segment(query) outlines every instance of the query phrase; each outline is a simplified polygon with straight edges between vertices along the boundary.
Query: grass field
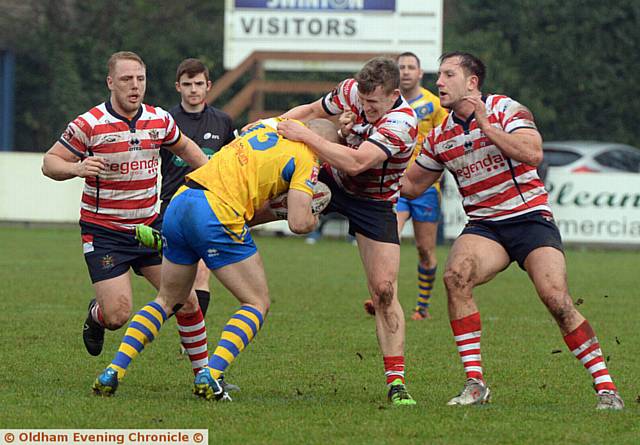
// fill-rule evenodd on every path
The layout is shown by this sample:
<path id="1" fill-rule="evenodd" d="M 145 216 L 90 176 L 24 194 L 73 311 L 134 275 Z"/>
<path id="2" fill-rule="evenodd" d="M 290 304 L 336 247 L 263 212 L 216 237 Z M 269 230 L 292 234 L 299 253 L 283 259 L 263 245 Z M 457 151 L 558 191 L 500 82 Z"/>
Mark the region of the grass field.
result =
<path id="1" fill-rule="evenodd" d="M 373 320 L 361 311 L 366 289 L 356 248 L 339 240 L 325 240 L 311 247 L 298 238 L 256 238 L 267 269 L 273 304 L 268 318 L 259 336 L 228 370 L 227 379 L 243 388 L 232 404 L 206 403 L 190 395 L 191 374 L 188 361 L 178 356 L 178 339 L 173 321 L 133 365 L 115 397 L 106 400 L 92 395 L 89 388 L 96 375 L 109 363 L 125 330 L 108 333 L 103 354 L 95 359 L 85 352 L 81 338 L 81 328 L 92 291 L 76 229 L 23 229 L 0 227 L 0 358 L 0 428 L 208 428 L 211 444 L 383 444 L 387 443 L 490 444 L 631 444 L 640 441 L 639 403 L 640 335 L 638 331 L 638 252 L 568 251 L 569 281 L 574 299 L 581 299 L 580 311 L 591 321 L 627 407 L 624 412 L 596 412 L 590 377 L 566 348 L 554 323 L 538 300 L 525 274 L 514 266 L 476 292 L 483 319 L 483 354 L 486 376 L 493 393 L 492 403 L 483 407 L 446 407 L 445 402 L 460 391 L 464 377 L 451 335 L 439 272 L 433 300 L 433 320 L 407 323 L 406 355 L 408 387 L 419 405 L 405 409 L 391 408 L 386 402 L 382 363 L 375 338 Z M 214 281 L 214 300 L 207 316 L 210 345 L 215 345 L 220 329 L 238 305 L 233 298 Z M 415 300 L 415 249 L 408 242 L 402 246 L 400 296 L 407 315 Z M 156 295 L 143 279 L 134 279 L 135 308 L 139 308 Z M 443 265 L 447 248 L 437 252 Z"/>

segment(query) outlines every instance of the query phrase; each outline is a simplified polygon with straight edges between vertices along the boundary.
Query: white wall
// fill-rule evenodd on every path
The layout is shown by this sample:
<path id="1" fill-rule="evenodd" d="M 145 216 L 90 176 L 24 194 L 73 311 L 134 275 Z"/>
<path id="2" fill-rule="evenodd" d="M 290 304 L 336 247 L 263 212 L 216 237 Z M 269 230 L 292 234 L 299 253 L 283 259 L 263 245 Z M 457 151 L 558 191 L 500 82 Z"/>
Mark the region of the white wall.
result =
<path id="1" fill-rule="evenodd" d="M 640 174 L 610 173 L 591 174 L 587 173 L 577 174 L 560 173 L 550 168 L 547 180 L 552 210 L 565 242 L 608 244 L 640 246 Z M 78 221 L 83 180 L 78 178 L 60 182 L 44 177 L 41 172 L 42 153 L 0 153 L 0 221 L 53 222 L 73 223 Z M 449 176 L 443 191 L 443 211 L 445 239 L 455 239 L 464 226 L 466 220 L 453 179 Z M 343 236 L 348 228 L 345 222 L 331 221 L 327 227 L 325 234 Z M 264 229 L 289 233 L 286 221 L 278 221 L 262 227 Z M 403 237 L 412 237 L 411 224 L 406 224 Z"/>
<path id="2" fill-rule="evenodd" d="M 79 218 L 80 199 L 82 194 L 83 180 L 79 178 L 60 182 L 49 179 L 41 174 L 42 153 L 6 153 L 0 153 L 0 221 L 58 222 L 77 222 Z"/>

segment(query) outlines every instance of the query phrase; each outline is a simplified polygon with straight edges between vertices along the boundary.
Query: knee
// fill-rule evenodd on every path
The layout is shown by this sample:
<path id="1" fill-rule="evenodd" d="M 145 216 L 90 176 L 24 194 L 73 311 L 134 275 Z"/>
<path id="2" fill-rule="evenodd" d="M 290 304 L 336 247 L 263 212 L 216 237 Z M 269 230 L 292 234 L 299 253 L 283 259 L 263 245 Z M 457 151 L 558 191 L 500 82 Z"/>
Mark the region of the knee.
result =
<path id="1" fill-rule="evenodd" d="M 196 312 L 199 305 L 196 295 L 194 292 L 192 292 L 186 302 L 179 307 L 181 308 L 177 311 L 179 312 L 184 313 L 192 313 Z M 170 311 L 172 311 L 175 306 L 170 309 Z"/>
<path id="2" fill-rule="evenodd" d="M 470 293 L 470 291 L 473 287 L 474 283 L 473 273 L 474 267 L 473 262 L 470 260 L 462 264 L 456 265 L 448 266 L 443 275 L 443 279 L 445 287 L 449 295 L 456 295 L 462 293 Z"/>
<path id="3" fill-rule="evenodd" d="M 428 268 L 434 267 L 436 263 L 435 254 L 433 248 L 430 247 L 432 246 L 416 245 L 420 263 L 427 263 Z"/>
<path id="4" fill-rule="evenodd" d="M 392 281 L 383 281 L 374 284 L 372 288 L 373 292 L 373 300 L 376 305 L 383 308 L 390 306 L 393 300 L 394 296 L 394 287 Z"/>
<path id="5" fill-rule="evenodd" d="M 125 325 L 129 319 L 131 315 L 131 304 L 124 301 L 119 302 L 119 303 L 107 310 L 103 311 L 103 316 L 105 328 L 109 330 L 116 330 Z"/>
<path id="6" fill-rule="evenodd" d="M 125 325 L 127 322 L 131 314 L 130 311 L 125 312 L 121 311 L 116 312 L 108 313 L 104 313 L 104 320 L 105 328 L 109 330 L 116 330 Z"/>

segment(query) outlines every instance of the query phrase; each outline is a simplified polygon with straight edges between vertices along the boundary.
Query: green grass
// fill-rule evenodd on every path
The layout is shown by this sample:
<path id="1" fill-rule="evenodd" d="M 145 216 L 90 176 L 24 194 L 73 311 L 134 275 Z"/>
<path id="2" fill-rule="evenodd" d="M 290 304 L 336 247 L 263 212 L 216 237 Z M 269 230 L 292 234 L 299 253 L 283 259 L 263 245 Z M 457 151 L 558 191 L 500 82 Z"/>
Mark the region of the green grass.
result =
<path id="1" fill-rule="evenodd" d="M 478 289 L 476 294 L 483 318 L 483 357 L 487 379 L 493 392 L 492 404 L 480 408 L 445 407 L 446 401 L 460 391 L 464 377 L 450 331 L 439 270 L 431 321 L 407 322 L 406 358 L 408 386 L 418 405 L 407 409 L 395 409 L 387 405 L 382 363 L 374 333 L 374 323 L 361 309 L 367 291 L 356 248 L 339 240 L 324 240 L 313 247 L 303 244 L 302 239 L 261 237 L 256 240 L 266 265 L 273 305 L 262 332 L 227 372 L 227 379 L 243 388 L 232 404 L 206 403 L 190 395 L 191 374 L 188 361 L 178 356 L 178 340 L 173 321 L 169 322 L 158 339 L 135 361 L 115 397 L 106 400 L 92 395 L 89 388 L 94 378 L 110 361 L 125 330 L 108 333 L 103 355 L 94 359 L 85 352 L 80 333 L 92 290 L 82 255 L 78 229 L 18 229 L 0 227 L 0 359 L 0 428 L 208 428 L 211 444 L 315 443 L 348 444 L 418 443 L 443 444 L 636 443 L 640 436 L 638 394 L 639 347 L 637 298 L 638 266 L 637 252 L 571 251 L 567 253 L 570 285 L 574 299 L 582 298 L 581 310 L 597 332 L 612 373 L 628 406 L 621 414 L 596 412 L 590 377 L 565 347 L 554 322 L 539 302 L 526 275 L 514 265 L 490 283 Z M 237 306 L 235 300 L 213 280 L 214 298 L 207 317 L 211 347 L 216 343 L 219 331 Z M 402 245 L 400 296 L 407 315 L 415 302 L 415 248 L 408 243 Z M 152 288 L 138 277 L 134 281 L 135 309 L 155 297 Z M 443 265 L 447 248 L 437 252 Z"/>

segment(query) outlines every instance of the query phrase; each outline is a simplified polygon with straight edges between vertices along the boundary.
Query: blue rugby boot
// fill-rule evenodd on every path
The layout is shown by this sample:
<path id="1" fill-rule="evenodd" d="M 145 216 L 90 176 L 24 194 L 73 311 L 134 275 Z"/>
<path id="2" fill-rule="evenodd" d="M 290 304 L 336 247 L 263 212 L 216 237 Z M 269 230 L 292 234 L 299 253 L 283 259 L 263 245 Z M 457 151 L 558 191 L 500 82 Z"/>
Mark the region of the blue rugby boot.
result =
<path id="1" fill-rule="evenodd" d="M 92 386 L 93 392 L 97 395 L 105 396 L 107 397 L 115 394 L 119 383 L 118 378 L 117 371 L 113 369 L 108 367 L 97 377 Z"/>
<path id="2" fill-rule="evenodd" d="M 215 379 L 211 374 L 211 369 L 208 367 L 204 367 L 199 371 L 195 377 L 192 391 L 194 395 L 203 398 L 207 400 L 232 401 L 232 400 L 221 384 L 219 380 Z"/>

